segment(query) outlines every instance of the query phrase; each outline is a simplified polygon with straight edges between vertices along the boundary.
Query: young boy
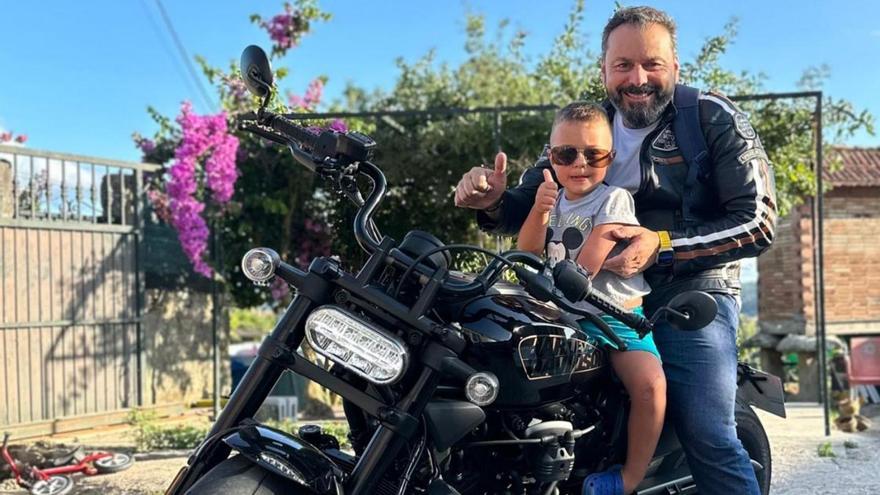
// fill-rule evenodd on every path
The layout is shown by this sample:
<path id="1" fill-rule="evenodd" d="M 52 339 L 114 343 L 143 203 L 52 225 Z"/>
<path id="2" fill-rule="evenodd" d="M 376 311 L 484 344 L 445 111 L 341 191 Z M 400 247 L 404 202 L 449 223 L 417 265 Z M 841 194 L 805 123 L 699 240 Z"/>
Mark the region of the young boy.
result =
<path id="1" fill-rule="evenodd" d="M 641 298 L 650 291 L 642 275 L 624 279 L 610 272 L 601 270 L 604 261 L 614 250 L 616 243 L 610 232 L 623 225 L 637 225 L 633 199 L 628 191 L 604 183 L 607 167 L 613 160 L 611 125 L 605 112 L 599 105 L 575 101 L 557 112 L 551 133 L 549 154 L 553 170 L 562 186 L 561 193 L 549 170 L 544 170 L 545 181 L 539 186 L 533 207 L 519 233 L 518 248 L 540 254 L 546 250 L 549 259 L 573 259 L 592 274 L 593 287 L 628 309 L 641 314 Z M 584 494 L 630 494 L 644 477 L 662 428 L 665 410 L 666 385 L 659 354 L 650 334 L 640 340 L 635 331 L 585 302 L 582 307 L 600 315 L 628 346 L 628 352 L 612 351 L 611 358 L 614 369 L 632 399 L 628 428 L 627 459 L 622 469 L 618 466 L 606 472 L 593 474 L 584 481 Z M 614 347 L 592 323 L 582 321 L 581 328 L 598 342 Z"/>

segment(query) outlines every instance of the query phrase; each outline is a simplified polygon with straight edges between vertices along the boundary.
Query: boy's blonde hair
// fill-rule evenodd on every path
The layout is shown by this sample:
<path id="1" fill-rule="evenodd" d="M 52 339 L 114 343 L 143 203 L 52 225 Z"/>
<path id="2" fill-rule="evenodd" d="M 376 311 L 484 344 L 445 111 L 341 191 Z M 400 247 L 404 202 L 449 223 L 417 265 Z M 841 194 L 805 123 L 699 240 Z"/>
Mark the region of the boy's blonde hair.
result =
<path id="1" fill-rule="evenodd" d="M 605 109 L 599 104 L 583 101 L 575 101 L 558 110 L 555 115 L 553 123 L 554 129 L 560 122 L 602 122 L 610 128 L 611 124 Z"/>

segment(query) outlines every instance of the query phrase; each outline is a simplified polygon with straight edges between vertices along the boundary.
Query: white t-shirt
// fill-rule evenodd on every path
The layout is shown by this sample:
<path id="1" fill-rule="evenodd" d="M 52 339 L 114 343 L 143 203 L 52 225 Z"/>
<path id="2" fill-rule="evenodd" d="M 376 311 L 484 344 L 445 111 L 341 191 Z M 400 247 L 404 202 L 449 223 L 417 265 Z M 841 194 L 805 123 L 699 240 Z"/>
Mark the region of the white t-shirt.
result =
<path id="1" fill-rule="evenodd" d="M 624 125 L 621 113 L 619 111 L 614 114 L 612 129 L 613 145 L 617 155 L 608 170 L 605 180 L 608 184 L 622 188 L 634 194 L 638 191 L 641 181 L 640 150 L 645 137 L 657 127 L 659 120 L 645 128 L 637 129 L 630 129 Z"/>
<path id="2" fill-rule="evenodd" d="M 638 225 L 632 195 L 624 189 L 600 183 L 596 188 L 584 197 L 572 201 L 565 198 L 564 189 L 560 189 L 557 202 L 550 214 L 546 246 L 547 258 L 559 261 L 566 259 L 577 261 L 578 256 L 594 226 L 611 223 L 629 225 Z M 592 280 L 593 287 L 619 304 L 650 293 L 650 289 L 642 274 L 626 279 L 606 270 L 601 270 Z M 598 309 L 586 302 L 577 305 L 594 313 L 601 313 Z M 613 256 L 618 253 L 626 246 L 619 242 L 608 256 Z"/>

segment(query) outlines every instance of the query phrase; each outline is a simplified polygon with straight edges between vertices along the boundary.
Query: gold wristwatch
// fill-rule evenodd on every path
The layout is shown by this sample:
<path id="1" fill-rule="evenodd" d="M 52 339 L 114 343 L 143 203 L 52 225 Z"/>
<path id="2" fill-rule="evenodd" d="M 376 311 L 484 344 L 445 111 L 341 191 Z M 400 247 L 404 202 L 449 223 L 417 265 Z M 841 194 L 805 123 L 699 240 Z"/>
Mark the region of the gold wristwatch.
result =
<path id="1" fill-rule="evenodd" d="M 672 266 L 674 259 L 674 255 L 670 235 L 668 231 L 657 231 L 660 243 L 657 258 L 657 265 L 662 266 Z"/>

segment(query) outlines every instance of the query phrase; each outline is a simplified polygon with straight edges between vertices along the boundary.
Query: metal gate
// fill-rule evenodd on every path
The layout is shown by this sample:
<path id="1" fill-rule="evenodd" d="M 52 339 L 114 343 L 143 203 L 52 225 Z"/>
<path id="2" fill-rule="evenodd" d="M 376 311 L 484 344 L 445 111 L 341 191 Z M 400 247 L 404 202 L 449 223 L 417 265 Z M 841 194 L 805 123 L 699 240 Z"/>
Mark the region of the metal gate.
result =
<path id="1" fill-rule="evenodd" d="M 143 174 L 158 169 L 155 165 L 124 162 L 0 145 L 0 425 L 15 425 L 94 413 L 104 413 L 142 405 L 141 299 L 143 278 L 140 253 L 143 203 Z"/>

